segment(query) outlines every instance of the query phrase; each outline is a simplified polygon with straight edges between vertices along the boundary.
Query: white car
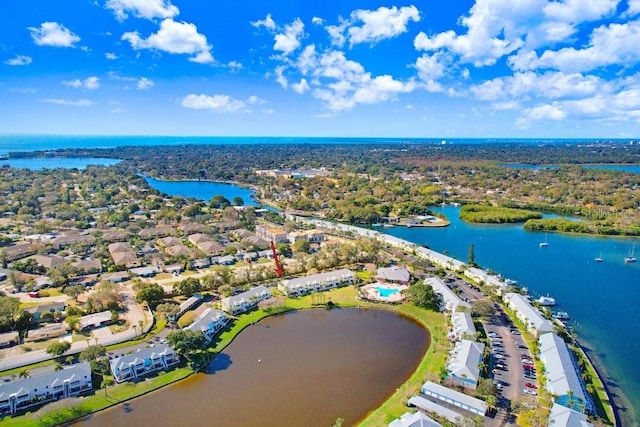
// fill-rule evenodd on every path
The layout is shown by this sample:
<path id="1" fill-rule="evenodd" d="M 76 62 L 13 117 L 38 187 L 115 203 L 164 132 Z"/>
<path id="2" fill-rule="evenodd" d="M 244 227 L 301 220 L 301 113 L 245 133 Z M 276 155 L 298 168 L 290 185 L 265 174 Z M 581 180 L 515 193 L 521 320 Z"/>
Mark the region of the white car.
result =
<path id="1" fill-rule="evenodd" d="M 526 394 L 533 395 L 537 395 L 537 391 L 534 389 L 528 388 L 524 388 L 523 391 Z"/>

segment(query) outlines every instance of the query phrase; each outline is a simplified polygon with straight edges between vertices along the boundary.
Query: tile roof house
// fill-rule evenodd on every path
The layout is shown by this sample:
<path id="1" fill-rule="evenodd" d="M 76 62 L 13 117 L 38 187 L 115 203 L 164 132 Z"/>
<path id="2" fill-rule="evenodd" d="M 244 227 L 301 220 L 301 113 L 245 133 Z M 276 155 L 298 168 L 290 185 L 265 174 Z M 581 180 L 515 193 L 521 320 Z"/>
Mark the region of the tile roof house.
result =
<path id="1" fill-rule="evenodd" d="M 172 348 L 166 345 L 159 345 L 155 347 L 143 349 L 136 352 L 112 359 L 110 363 L 111 371 L 116 381 L 119 382 L 135 380 L 156 371 L 167 369 L 171 366 L 179 363 L 179 357 Z"/>
<path id="2" fill-rule="evenodd" d="M 88 362 L 73 365 L 64 369 L 28 378 L 7 382 L 0 383 L 0 414 L 13 414 L 47 402 L 78 395 L 93 389 L 91 368 Z"/>

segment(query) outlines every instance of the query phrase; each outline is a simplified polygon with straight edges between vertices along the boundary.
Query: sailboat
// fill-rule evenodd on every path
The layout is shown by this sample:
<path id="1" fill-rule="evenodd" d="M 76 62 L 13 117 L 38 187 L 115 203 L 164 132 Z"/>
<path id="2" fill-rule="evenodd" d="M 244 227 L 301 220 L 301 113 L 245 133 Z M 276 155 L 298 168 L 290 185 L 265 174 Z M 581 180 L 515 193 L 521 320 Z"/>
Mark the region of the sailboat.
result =
<path id="1" fill-rule="evenodd" d="M 602 252 L 600 252 L 600 255 L 594 259 L 597 262 L 603 262 L 604 260 L 604 258 L 602 256 Z"/>
<path id="2" fill-rule="evenodd" d="M 547 241 L 547 234 L 549 233 L 545 233 L 545 238 L 544 242 L 539 243 L 539 247 L 546 247 L 550 244 Z"/>
<path id="3" fill-rule="evenodd" d="M 628 256 L 625 257 L 624 260 L 625 263 L 631 263 L 636 262 L 636 258 L 634 254 L 635 248 L 635 242 L 634 242 L 631 250 Z"/>

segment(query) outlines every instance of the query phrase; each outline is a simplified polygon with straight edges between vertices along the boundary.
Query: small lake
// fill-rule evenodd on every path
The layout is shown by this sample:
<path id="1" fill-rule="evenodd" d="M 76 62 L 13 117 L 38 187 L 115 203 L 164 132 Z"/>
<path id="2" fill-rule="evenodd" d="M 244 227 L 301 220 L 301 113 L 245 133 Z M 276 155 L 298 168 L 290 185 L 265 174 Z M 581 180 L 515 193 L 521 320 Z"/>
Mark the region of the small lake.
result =
<path id="1" fill-rule="evenodd" d="M 99 166 L 108 166 L 115 165 L 121 161 L 117 159 L 101 158 L 71 158 L 47 157 L 45 158 L 20 158 L 4 160 L 0 160 L 0 167 L 4 165 L 8 165 L 15 168 L 34 170 L 55 169 L 59 168 L 68 169 L 85 169 L 88 165 Z"/>
<path id="2" fill-rule="evenodd" d="M 625 165 L 603 164 L 591 164 L 589 165 L 582 165 L 582 169 L 606 170 L 639 174 L 640 174 L 640 165 Z M 538 165 L 532 164 L 510 163 L 501 163 L 500 166 L 510 168 L 537 170 L 551 170 L 558 169 L 559 165 Z"/>
<path id="3" fill-rule="evenodd" d="M 308 426 L 329 427 L 339 417 L 344 418 L 344 425 L 353 425 L 385 401 L 414 372 L 429 346 L 430 333 L 417 323 L 392 312 L 350 308 L 329 310 L 319 309 L 294 312 L 268 318 L 242 331 L 234 341 L 212 361 L 206 373 L 197 374 L 168 387 L 85 418 L 83 423 L 98 426 L 194 425 L 237 426 Z"/>
<path id="4" fill-rule="evenodd" d="M 241 197 L 246 205 L 257 206 L 258 204 L 253 198 L 253 191 L 233 184 L 205 181 L 168 181 L 155 179 L 150 177 L 144 176 L 144 178 L 151 187 L 163 193 L 173 196 L 179 196 L 198 199 L 209 202 L 215 195 L 222 195 L 231 202 L 234 197 Z"/>

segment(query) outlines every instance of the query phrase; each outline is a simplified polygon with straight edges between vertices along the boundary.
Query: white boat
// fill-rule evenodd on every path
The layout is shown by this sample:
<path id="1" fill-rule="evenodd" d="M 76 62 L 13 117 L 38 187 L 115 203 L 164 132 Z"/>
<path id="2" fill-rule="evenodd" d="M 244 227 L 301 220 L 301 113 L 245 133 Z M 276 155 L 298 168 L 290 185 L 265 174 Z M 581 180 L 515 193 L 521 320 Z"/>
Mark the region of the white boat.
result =
<path id="1" fill-rule="evenodd" d="M 635 242 L 634 242 L 631 250 L 628 256 L 625 256 L 624 261 L 626 263 L 633 263 L 637 260 L 634 253 L 635 251 Z"/>
<path id="2" fill-rule="evenodd" d="M 509 286 L 513 286 L 517 285 L 518 282 L 515 280 L 510 279 L 506 278 L 505 280 L 504 278 L 504 283 Z"/>
<path id="3" fill-rule="evenodd" d="M 604 260 L 603 256 L 602 258 L 602 253 L 600 253 L 600 255 L 594 259 L 597 262 L 603 262 Z"/>
<path id="4" fill-rule="evenodd" d="M 545 238 L 544 242 L 539 243 L 539 246 L 542 247 L 546 247 L 550 244 L 547 241 L 547 233 L 545 233 Z"/>
<path id="5" fill-rule="evenodd" d="M 542 296 L 536 300 L 540 305 L 545 306 L 553 306 L 557 303 L 556 302 L 554 298 L 547 295 L 548 296 Z"/>
<path id="6" fill-rule="evenodd" d="M 568 313 L 564 311 L 558 311 L 553 317 L 561 321 L 567 321 L 571 319 Z"/>
<path id="7" fill-rule="evenodd" d="M 394 227 L 394 225 L 389 223 L 385 223 L 384 222 L 383 227 L 388 228 Z"/>

